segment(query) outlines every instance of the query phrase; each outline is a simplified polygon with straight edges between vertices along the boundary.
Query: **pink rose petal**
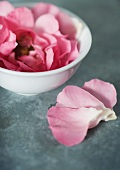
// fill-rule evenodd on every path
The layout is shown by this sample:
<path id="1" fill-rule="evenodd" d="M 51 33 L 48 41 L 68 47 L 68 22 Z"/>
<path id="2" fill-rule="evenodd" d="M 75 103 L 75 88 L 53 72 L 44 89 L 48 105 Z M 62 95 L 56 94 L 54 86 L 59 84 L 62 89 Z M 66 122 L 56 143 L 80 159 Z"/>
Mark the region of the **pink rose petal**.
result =
<path id="1" fill-rule="evenodd" d="M 61 59 L 61 62 L 63 66 L 67 65 L 73 61 L 78 58 L 79 54 L 78 47 L 77 49 L 78 44 L 77 46 L 78 42 L 76 40 L 72 40 L 70 41 L 71 45 L 71 51 Z"/>
<path id="2" fill-rule="evenodd" d="M 31 68 L 31 70 L 33 70 L 35 72 L 44 71 L 45 67 L 44 67 L 42 59 L 38 56 L 37 57 L 33 55 L 34 56 L 30 55 L 25 55 L 27 56 L 23 56 L 19 57 L 19 60 L 23 63 L 29 68 L 26 69 Z M 26 70 L 25 66 L 24 65 L 25 70 L 24 71 Z"/>
<path id="3" fill-rule="evenodd" d="M 66 64 L 69 64 L 70 61 L 73 61 L 77 59 L 79 55 L 78 46 L 78 41 L 74 40 L 71 40 L 71 51 L 69 55 L 68 53 L 68 58 L 66 62 Z"/>
<path id="4" fill-rule="evenodd" d="M 25 72 L 33 72 L 35 71 L 28 66 L 22 62 L 21 61 L 17 61 L 21 69 L 20 70 L 20 71 Z"/>
<path id="5" fill-rule="evenodd" d="M 13 64 L 16 65 L 18 65 L 17 61 L 15 57 L 15 53 L 13 52 L 8 56 L 7 60 Z"/>
<path id="6" fill-rule="evenodd" d="M 6 17 L 5 19 L 7 26 L 7 28 L 13 32 L 17 29 L 21 27 L 23 26 L 21 26 L 15 21 L 10 18 Z"/>
<path id="7" fill-rule="evenodd" d="M 0 61 L 2 61 L 6 68 L 10 70 L 17 70 L 17 66 L 6 60 L 0 57 Z"/>
<path id="8" fill-rule="evenodd" d="M 110 108 L 112 109 L 114 105 L 115 105 L 117 101 L 117 97 L 115 96 L 117 96 L 115 87 L 111 84 L 100 80 L 98 79 L 94 79 L 90 81 L 85 83 L 83 87 L 83 89 L 89 92 L 90 94 L 94 96 L 103 103 L 104 103 L 105 107 Z"/>
<path id="9" fill-rule="evenodd" d="M 57 107 L 55 106 L 48 110 L 47 116 L 48 118 L 49 126 L 52 132 L 54 137 L 62 144 L 68 146 L 72 146 L 81 143 L 84 139 L 87 133 L 87 131 L 91 123 L 91 119 L 92 120 L 100 115 L 101 111 L 97 111 L 96 109 L 88 108 L 73 109 L 69 108 L 63 108 Z"/>
<path id="10" fill-rule="evenodd" d="M 62 92 L 58 94 L 57 101 L 58 103 L 53 107 L 48 110 L 47 116 L 50 127 L 51 130 L 53 135 L 57 141 L 66 146 L 72 146 L 81 143 L 84 139 L 87 133 L 88 129 L 92 128 L 98 125 L 101 120 L 107 121 L 111 120 L 115 120 L 117 118 L 114 111 L 110 108 L 106 108 L 102 102 L 98 100 L 95 96 L 96 96 L 102 100 L 103 101 L 107 101 L 105 100 L 104 99 L 104 95 L 100 96 L 100 92 L 98 96 L 98 93 L 99 91 L 97 87 L 101 88 L 103 86 L 107 88 L 113 92 L 110 96 L 108 93 L 108 96 L 115 99 L 116 95 L 115 95 L 113 86 L 109 87 L 112 86 L 110 84 L 97 79 L 94 79 L 89 82 L 85 83 L 85 87 L 89 90 L 87 91 L 81 88 L 74 86 L 68 86 L 64 88 Z M 96 92 L 92 90 L 95 88 Z M 92 94 L 90 93 L 88 92 L 92 92 Z M 104 92 L 105 94 L 105 89 Z"/>
<path id="11" fill-rule="evenodd" d="M 18 57 L 20 58 L 18 59 L 28 66 L 31 67 L 36 64 L 36 58 L 35 60 L 34 56 L 25 55 L 25 56 Z"/>
<path id="12" fill-rule="evenodd" d="M 16 46 L 16 43 L 14 42 L 6 42 L 0 45 L 0 53 L 1 53 L 6 56 L 9 55 Z"/>
<path id="13" fill-rule="evenodd" d="M 52 65 L 50 69 L 51 70 L 57 69 L 61 67 L 61 64 L 59 59 L 60 55 L 60 49 L 57 45 L 53 47 L 54 55 L 54 59 Z"/>
<path id="14" fill-rule="evenodd" d="M 5 68 L 7 67 L 4 65 L 3 61 L 0 60 L 0 67 Z"/>
<path id="15" fill-rule="evenodd" d="M 32 9 L 32 11 L 34 15 L 35 19 L 36 19 L 40 16 L 46 14 L 51 14 L 58 20 L 60 27 L 60 31 L 63 33 L 61 34 L 68 35 L 69 38 L 71 39 L 75 39 L 77 32 L 81 32 L 78 30 L 82 30 L 81 29 L 81 26 L 77 21 L 77 25 L 75 21 L 75 24 L 72 19 L 66 14 L 60 11 L 58 7 L 55 6 L 47 3 L 39 3 L 35 5 Z M 78 28 L 78 24 L 80 27 L 80 29 Z"/>
<path id="16" fill-rule="evenodd" d="M 75 26 L 72 20 L 67 14 L 60 12 L 57 18 L 59 22 L 60 30 L 62 34 L 67 35 L 69 35 L 67 36 L 71 39 L 74 39 L 76 35 L 76 31 L 77 31 Z"/>
<path id="17" fill-rule="evenodd" d="M 50 34 L 54 34 L 55 33 L 59 30 L 59 26 L 58 22 L 53 15 L 50 14 L 46 14 L 41 16 L 36 20 L 35 25 L 35 29 L 38 34 L 44 33 L 45 32 Z"/>
<path id="18" fill-rule="evenodd" d="M 59 13 L 59 9 L 55 6 L 51 4 L 40 2 L 41 3 L 37 3 L 32 9 L 33 14 L 36 20 L 39 16 L 40 16 L 48 13 L 54 15 L 55 16 Z"/>
<path id="19" fill-rule="evenodd" d="M 0 54 L 1 54 L 5 56 L 9 55 L 16 46 L 17 45 L 16 40 L 16 36 L 13 32 L 8 30 L 6 23 L 3 17 L 0 17 L 0 25 L 1 23 L 0 28 Z M 4 60 L 4 65 L 7 65 L 8 65 L 6 60 L 5 62 Z M 5 67 L 9 68 L 7 66 Z M 9 61 L 8 62 L 9 64 Z M 5 63 L 6 61 L 6 64 Z"/>
<path id="20" fill-rule="evenodd" d="M 16 35 L 11 31 L 9 31 L 9 36 L 7 40 L 8 41 L 12 42 L 16 42 Z"/>
<path id="21" fill-rule="evenodd" d="M 2 53 L 4 55 L 9 55 L 12 51 L 17 45 L 16 40 L 16 35 L 10 31 L 9 34 L 10 34 L 9 37 L 6 42 L 2 43 L 0 46 L 0 53 Z"/>
<path id="22" fill-rule="evenodd" d="M 9 35 L 9 31 L 7 27 L 6 23 L 3 17 L 0 16 L 0 44 L 4 43 L 6 39 L 7 39 Z"/>
<path id="23" fill-rule="evenodd" d="M 45 53 L 41 47 L 42 46 L 37 45 L 33 45 L 34 48 L 36 52 L 37 57 L 39 58 L 39 56 L 41 61 L 41 58 L 44 64 L 45 62 Z M 31 52 L 30 51 L 30 53 L 31 53 Z"/>
<path id="24" fill-rule="evenodd" d="M 57 106 L 62 107 L 78 108 L 84 107 L 88 108 L 91 107 L 96 108 L 103 109 L 104 107 L 103 103 L 98 100 L 98 99 L 93 96 L 88 92 L 83 89 L 76 86 L 69 86 L 65 87 L 61 93 L 60 92 L 57 98 Z"/>
<path id="25" fill-rule="evenodd" d="M 49 44 L 47 40 L 39 36 L 36 36 L 35 41 L 34 39 L 34 44 L 38 45 L 41 49 L 45 49 L 48 45 L 49 47 Z"/>
<path id="26" fill-rule="evenodd" d="M 38 61 L 33 67 L 34 72 L 42 72 L 46 71 L 46 65 L 44 64 L 42 63 L 44 62 Z"/>
<path id="27" fill-rule="evenodd" d="M 46 54 L 46 60 L 47 70 L 49 70 L 50 69 L 52 64 L 54 60 L 54 53 L 52 48 L 48 48 L 45 50 Z"/>
<path id="28" fill-rule="evenodd" d="M 8 19 L 14 22 L 15 22 L 20 26 L 26 27 L 29 28 L 33 28 L 34 24 L 34 20 L 33 15 L 30 9 L 29 9 L 25 7 L 22 7 L 14 9 L 14 11 L 12 11 L 12 12 L 8 14 Z"/>
<path id="29" fill-rule="evenodd" d="M 60 54 L 59 58 L 61 58 L 65 55 L 69 53 L 70 53 L 71 49 L 71 45 L 70 41 L 62 37 L 56 37 L 57 39 L 57 43 L 58 47 L 60 50 Z"/>
<path id="30" fill-rule="evenodd" d="M 1 1 L 0 4 L 0 16 L 7 16 L 10 12 L 14 10 L 14 7 L 11 5 L 13 4 L 11 4 L 7 1 Z"/>
<path id="31" fill-rule="evenodd" d="M 63 66 L 65 66 L 65 62 L 66 60 L 65 55 L 69 53 L 70 53 L 71 49 L 71 44 L 69 40 L 65 39 L 65 37 L 61 36 L 63 37 L 59 36 L 55 36 L 57 41 L 55 44 L 55 46 L 53 48 L 54 54 L 54 58 L 53 63 L 51 67 L 51 70 L 59 68 Z"/>
<path id="32" fill-rule="evenodd" d="M 41 37 L 48 41 L 48 46 L 52 44 L 56 44 L 57 46 L 57 40 L 55 36 L 54 38 L 54 36 L 47 33 L 44 33 L 39 36 Z"/>

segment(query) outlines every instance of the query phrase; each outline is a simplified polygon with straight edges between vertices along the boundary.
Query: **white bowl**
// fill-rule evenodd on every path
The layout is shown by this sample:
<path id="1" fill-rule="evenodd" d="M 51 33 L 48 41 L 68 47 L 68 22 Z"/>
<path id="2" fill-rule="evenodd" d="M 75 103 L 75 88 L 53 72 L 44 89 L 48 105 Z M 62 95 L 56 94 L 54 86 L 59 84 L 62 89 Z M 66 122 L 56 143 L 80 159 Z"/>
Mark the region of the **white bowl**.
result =
<path id="1" fill-rule="evenodd" d="M 72 17 L 79 19 L 82 24 L 83 24 L 83 28 L 81 34 L 80 39 L 79 39 L 81 43 L 81 48 L 79 56 L 77 59 L 68 65 L 58 69 L 50 71 L 44 72 L 34 73 L 20 72 L 8 70 L 9 69 L 0 68 L 0 86 L 8 90 L 24 95 L 28 95 L 28 96 L 32 95 L 36 95 L 41 93 L 49 91 L 58 87 L 65 83 L 65 82 L 71 78 L 78 68 L 82 60 L 87 54 L 90 49 L 92 42 L 92 38 L 91 33 L 88 27 L 83 20 L 71 12 L 63 9 L 66 13 L 67 13 Z M 26 6 L 28 6 L 28 4 L 22 3 L 22 5 Z M 34 4 L 30 4 L 29 3 L 29 7 L 33 5 Z M 19 6 L 21 6 L 21 5 L 20 3 Z"/>

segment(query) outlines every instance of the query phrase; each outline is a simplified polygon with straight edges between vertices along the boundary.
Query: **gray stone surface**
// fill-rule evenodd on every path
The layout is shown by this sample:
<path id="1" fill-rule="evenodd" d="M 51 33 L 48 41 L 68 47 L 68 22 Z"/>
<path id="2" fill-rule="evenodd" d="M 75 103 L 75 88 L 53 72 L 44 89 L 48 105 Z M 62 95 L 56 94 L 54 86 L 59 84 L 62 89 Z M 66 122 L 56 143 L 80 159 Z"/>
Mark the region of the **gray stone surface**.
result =
<path id="1" fill-rule="evenodd" d="M 93 35 L 93 43 L 91 51 L 81 64 L 81 66 L 74 76 L 65 84 L 61 87 L 52 91 L 37 96 L 29 97 L 21 96 L 1 88 L 0 89 L 0 170 L 55 170 L 53 169 L 62 170 L 113 170 L 120 170 L 120 96 L 120 0 L 53 0 L 48 2 L 56 3 L 55 4 L 66 8 L 74 12 L 84 19 L 90 27 Z M 114 84 L 118 93 L 118 102 L 114 109 L 118 117 L 117 121 L 106 122 L 108 123 L 103 122 L 97 127 L 89 131 L 88 135 L 84 142 L 79 145 L 72 147 L 65 147 L 56 142 L 48 128 L 48 125 L 46 117 L 46 113 L 48 109 L 55 101 L 57 95 L 65 86 L 70 84 L 80 86 L 82 86 L 84 82 L 96 77 L 108 81 Z M 13 3 L 16 2 L 12 0 Z"/>

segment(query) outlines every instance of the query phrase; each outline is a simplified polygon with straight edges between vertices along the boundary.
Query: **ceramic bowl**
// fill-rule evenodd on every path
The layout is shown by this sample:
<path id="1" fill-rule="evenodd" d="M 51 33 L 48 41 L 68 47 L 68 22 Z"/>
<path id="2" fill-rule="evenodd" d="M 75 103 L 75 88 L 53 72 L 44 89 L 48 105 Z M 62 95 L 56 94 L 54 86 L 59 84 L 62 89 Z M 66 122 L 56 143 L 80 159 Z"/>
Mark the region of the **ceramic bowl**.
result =
<path id="1" fill-rule="evenodd" d="M 34 95 L 35 95 L 52 90 L 62 85 L 63 84 L 72 77 L 80 65 L 82 60 L 86 56 L 90 49 L 92 42 L 92 38 L 91 33 L 88 27 L 84 21 L 80 18 L 68 10 L 62 9 L 63 10 L 72 17 L 79 19 L 82 24 L 83 24 L 83 28 L 79 40 L 81 44 L 81 48 L 79 56 L 77 59 L 68 65 L 58 69 L 50 71 L 44 72 L 34 73 L 20 72 L 8 70 L 9 69 L 0 68 L 0 86 L 8 90 L 24 95 L 29 95 L 27 96 Z M 28 6 L 27 4 L 23 4 L 21 5 Z M 34 4 L 29 4 L 29 7 L 33 5 Z"/>

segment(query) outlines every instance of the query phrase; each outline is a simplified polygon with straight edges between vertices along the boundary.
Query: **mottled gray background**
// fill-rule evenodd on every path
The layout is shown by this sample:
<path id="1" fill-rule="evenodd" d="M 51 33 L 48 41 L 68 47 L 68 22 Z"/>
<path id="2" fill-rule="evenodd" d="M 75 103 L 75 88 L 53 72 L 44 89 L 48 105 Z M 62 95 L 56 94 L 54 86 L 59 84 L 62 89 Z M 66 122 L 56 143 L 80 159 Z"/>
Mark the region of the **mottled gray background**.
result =
<path id="1" fill-rule="evenodd" d="M 116 170 L 120 170 L 120 108 L 119 104 L 120 94 L 120 0 L 53 0 L 48 1 L 60 6 L 64 7 L 76 13 L 88 23 L 93 35 L 93 44 L 90 52 L 83 62 L 81 66 L 76 73 L 66 84 L 59 88 L 46 93 L 31 97 L 26 97 L 15 94 L 0 87 L 0 170 L 65 170 Z M 84 82 L 96 77 L 108 81 L 114 84 L 118 92 L 118 102 L 114 109 L 118 117 L 117 121 L 106 122 L 108 123 L 103 122 L 97 127 L 89 131 L 88 135 L 84 142 L 79 145 L 72 147 L 65 147 L 56 142 L 49 129 L 46 117 L 46 113 L 48 109 L 55 101 L 57 95 L 66 85 L 70 84 L 80 86 L 82 86 Z M 11 0 L 13 3 L 18 1 Z"/>

